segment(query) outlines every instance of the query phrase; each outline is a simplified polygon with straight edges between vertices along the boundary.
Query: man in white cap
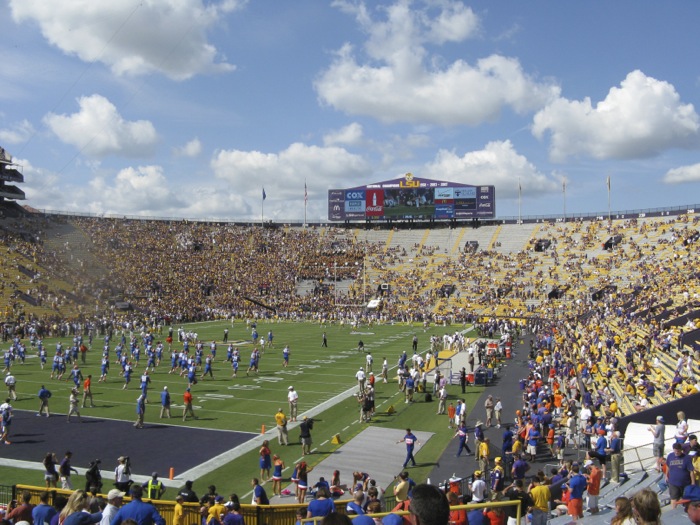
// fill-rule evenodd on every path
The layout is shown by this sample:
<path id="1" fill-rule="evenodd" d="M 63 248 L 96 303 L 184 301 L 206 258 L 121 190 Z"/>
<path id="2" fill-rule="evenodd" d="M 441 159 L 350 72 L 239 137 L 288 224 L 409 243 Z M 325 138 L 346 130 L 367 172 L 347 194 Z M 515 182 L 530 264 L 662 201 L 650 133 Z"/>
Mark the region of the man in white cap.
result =
<path id="1" fill-rule="evenodd" d="M 12 401 L 17 400 L 16 387 L 16 378 L 10 373 L 9 369 L 6 373 L 5 381 L 5 385 L 7 386 L 8 391 L 8 395 Z"/>
<path id="2" fill-rule="evenodd" d="M 140 429 L 143 428 L 145 414 L 145 410 L 146 398 L 144 394 L 141 394 L 136 401 L 136 410 L 137 418 L 133 426 Z"/>
<path id="3" fill-rule="evenodd" d="M 121 456 L 117 458 L 118 465 L 115 469 L 115 485 L 117 489 L 121 491 L 125 491 L 129 489 L 131 482 L 130 473 L 131 475 L 129 457 L 125 456 Z"/>
<path id="4" fill-rule="evenodd" d="M 161 405 L 160 418 L 166 417 L 171 419 L 170 407 L 171 401 L 169 392 L 167 386 L 164 386 L 161 395 Z"/>
<path id="5" fill-rule="evenodd" d="M 356 378 L 358 382 L 359 388 L 360 393 L 364 392 L 366 377 L 364 370 L 362 366 L 360 366 L 358 371 L 356 374 Z"/>
<path id="6" fill-rule="evenodd" d="M 102 520 L 100 521 L 100 525 L 110 525 L 111 520 L 117 512 L 119 508 L 122 504 L 125 493 L 117 489 L 112 489 L 108 492 L 107 497 L 108 502 L 107 504 L 102 512 Z"/>
<path id="7" fill-rule="evenodd" d="M 665 426 L 665 421 L 662 415 L 658 415 L 656 418 L 656 424 L 653 426 L 649 426 L 648 429 L 653 435 L 653 441 L 652 448 L 653 454 L 656 459 L 656 467 L 657 472 L 661 472 L 661 463 L 664 456 Z"/>
<path id="8" fill-rule="evenodd" d="M 298 394 L 295 390 L 293 386 L 289 386 L 288 389 L 289 416 L 289 420 L 292 422 L 297 421 Z"/>

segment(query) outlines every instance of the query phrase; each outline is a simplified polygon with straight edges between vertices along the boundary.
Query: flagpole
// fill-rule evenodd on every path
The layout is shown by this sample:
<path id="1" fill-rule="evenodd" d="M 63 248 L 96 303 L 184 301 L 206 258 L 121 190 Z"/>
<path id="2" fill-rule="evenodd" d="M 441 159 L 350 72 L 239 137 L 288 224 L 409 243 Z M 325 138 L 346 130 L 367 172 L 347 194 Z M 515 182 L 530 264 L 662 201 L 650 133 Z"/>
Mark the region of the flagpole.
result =
<path id="1" fill-rule="evenodd" d="M 520 180 L 520 176 L 519 178 L 519 190 L 518 209 L 519 209 L 518 214 L 518 223 L 522 225 L 521 216 L 521 207 L 522 189 Z"/>
<path id="2" fill-rule="evenodd" d="M 262 189 L 261 206 L 261 228 L 264 228 L 264 203 L 265 197 L 266 197 L 264 188 Z"/>
<path id="3" fill-rule="evenodd" d="M 563 206 L 564 224 L 566 221 L 566 180 L 564 179 L 562 183 L 563 195 Z"/>
<path id="4" fill-rule="evenodd" d="M 609 175 L 607 178 L 608 200 L 608 228 L 610 231 L 611 225 L 611 178 Z"/>
<path id="5" fill-rule="evenodd" d="M 306 228 L 307 222 L 307 203 L 308 199 L 307 184 L 305 179 L 304 188 L 304 228 Z"/>

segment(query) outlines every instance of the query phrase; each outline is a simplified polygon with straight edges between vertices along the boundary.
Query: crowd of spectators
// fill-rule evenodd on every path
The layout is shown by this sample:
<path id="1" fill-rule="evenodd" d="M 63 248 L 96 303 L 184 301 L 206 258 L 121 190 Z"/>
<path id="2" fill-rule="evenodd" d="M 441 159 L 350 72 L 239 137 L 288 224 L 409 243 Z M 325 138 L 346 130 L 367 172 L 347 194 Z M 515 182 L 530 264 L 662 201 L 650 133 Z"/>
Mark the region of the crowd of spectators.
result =
<path id="1" fill-rule="evenodd" d="M 686 215 L 644 221 L 632 219 L 603 222 L 544 223 L 535 228 L 529 244 L 514 252 L 500 251 L 495 242 L 481 250 L 449 254 L 441 247 L 413 241 L 405 245 L 389 243 L 385 234 L 369 236 L 364 231 L 331 227 L 302 228 L 179 221 L 29 215 L 5 226 L 1 241 L 5 251 L 20 254 L 35 277 L 18 273 L 18 261 L 3 265 L 3 286 L 18 286 L 45 305 L 52 305 L 48 313 L 23 315 L 29 308 L 17 301 L 5 309 L 5 319 L 12 329 L 21 317 L 49 335 L 106 331 L 122 324 L 151 326 L 228 317 L 306 319 L 325 322 L 366 320 L 456 323 L 499 317 L 579 320 L 610 337 L 620 336 L 624 345 L 642 343 L 649 353 L 656 344 L 676 346 L 678 337 L 697 329 L 699 301 L 695 243 L 688 242 L 697 231 L 697 218 Z M 630 364 L 621 362 L 599 364 L 608 382 Z M 667 388 L 670 396 L 687 392 L 684 374 Z M 600 248 L 607 238 L 615 234 L 625 240 L 609 252 Z M 551 246 L 542 253 L 534 249 L 539 237 L 551 239 Z M 365 309 L 370 298 L 380 298 L 378 309 Z M 684 326 L 671 326 L 668 321 L 686 315 Z M 73 284 L 71 289 L 60 289 L 55 279 Z M 567 290 L 563 297 L 550 297 L 555 289 Z M 638 368 L 653 360 L 641 355 Z M 662 378 L 658 378 L 658 391 L 666 392 Z M 439 286 L 451 282 L 449 293 Z M 596 290 L 604 291 L 594 300 Z"/>

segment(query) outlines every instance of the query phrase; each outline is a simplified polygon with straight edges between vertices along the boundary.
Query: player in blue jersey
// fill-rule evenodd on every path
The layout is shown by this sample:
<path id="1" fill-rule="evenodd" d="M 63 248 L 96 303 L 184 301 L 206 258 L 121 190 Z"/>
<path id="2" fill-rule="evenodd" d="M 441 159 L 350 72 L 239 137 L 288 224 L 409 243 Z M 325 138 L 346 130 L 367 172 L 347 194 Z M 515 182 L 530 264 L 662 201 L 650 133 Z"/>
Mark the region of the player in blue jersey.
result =
<path id="1" fill-rule="evenodd" d="M 102 382 L 106 381 L 107 373 L 108 375 L 109 365 L 109 357 L 107 353 L 104 353 L 101 362 L 101 375 L 98 381 L 98 382 Z"/>
<path id="2" fill-rule="evenodd" d="M 283 361 L 282 365 L 283 367 L 287 367 L 289 363 L 290 349 L 288 344 L 286 344 L 282 351 L 283 357 Z"/>
<path id="3" fill-rule="evenodd" d="M 125 361 L 123 372 L 124 381 L 125 381 L 123 386 L 122 389 L 127 389 L 131 379 L 132 368 L 131 364 L 127 361 Z"/>
<path id="4" fill-rule="evenodd" d="M 233 373 L 231 377 L 237 377 L 237 374 L 239 366 L 240 356 L 237 351 L 235 351 L 232 356 L 232 365 Z"/>
<path id="5" fill-rule="evenodd" d="M 197 383 L 196 372 L 196 366 L 193 362 L 188 368 L 188 375 L 187 377 L 188 381 L 188 385 L 190 388 L 195 384 Z"/>
<path id="6" fill-rule="evenodd" d="M 13 356 L 14 358 L 13 353 L 11 349 L 9 349 L 4 352 L 4 354 L 3 358 L 5 367 L 3 370 L 3 373 L 9 373 L 12 364 Z"/>
<path id="7" fill-rule="evenodd" d="M 80 384 L 84 379 L 81 371 L 77 363 L 73 366 L 71 373 L 71 378 L 77 388 L 80 388 Z"/>
<path id="8" fill-rule="evenodd" d="M 60 378 L 61 373 L 60 370 L 60 364 L 63 358 L 62 358 L 61 354 L 57 352 L 52 361 L 52 366 L 51 379 L 53 379 L 55 373 L 58 377 L 59 380 Z"/>
<path id="9" fill-rule="evenodd" d="M 162 359 L 164 348 L 163 344 L 159 341 L 156 346 L 155 350 L 156 358 L 156 366 L 160 365 L 160 363 Z"/>
<path id="10" fill-rule="evenodd" d="M 141 377 L 140 382 L 140 387 L 144 398 L 146 403 L 148 402 L 147 399 L 148 389 L 151 382 L 151 378 L 149 374 L 148 370 L 145 370 Z"/>
<path id="11" fill-rule="evenodd" d="M 210 355 L 206 357 L 204 366 L 204 370 L 200 377 L 202 379 L 208 374 L 213 380 L 213 376 L 212 365 L 213 357 L 214 356 Z"/>

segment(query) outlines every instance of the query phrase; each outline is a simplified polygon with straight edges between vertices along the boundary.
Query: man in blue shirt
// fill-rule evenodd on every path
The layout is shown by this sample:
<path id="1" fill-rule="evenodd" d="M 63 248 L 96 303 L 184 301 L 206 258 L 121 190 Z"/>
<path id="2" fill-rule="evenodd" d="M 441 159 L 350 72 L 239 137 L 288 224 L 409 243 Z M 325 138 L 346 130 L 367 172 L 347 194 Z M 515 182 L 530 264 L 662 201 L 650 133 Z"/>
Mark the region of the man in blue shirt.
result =
<path id="1" fill-rule="evenodd" d="M 666 480 L 669 486 L 669 494 L 672 505 L 672 509 L 676 507 L 681 497 L 686 486 L 697 483 L 691 457 L 683 453 L 682 445 L 678 443 L 673 443 L 673 452 L 667 456 L 667 467 Z"/>
<path id="2" fill-rule="evenodd" d="M 259 483 L 259 480 L 256 478 L 252 478 L 251 484 L 253 487 L 253 494 L 252 505 L 269 505 L 269 500 L 265 490 Z M 119 525 L 113 523 L 110 525 Z"/>
<path id="3" fill-rule="evenodd" d="M 530 466 L 525 459 L 524 453 L 522 456 L 516 459 L 511 470 L 511 473 L 513 480 L 524 480 L 526 472 L 530 469 Z"/>
<path id="4" fill-rule="evenodd" d="M 397 443 L 405 442 L 406 446 L 407 453 L 406 458 L 403 464 L 403 469 L 408 465 L 409 461 L 412 462 L 412 466 L 416 466 L 416 463 L 413 454 L 414 447 L 418 440 L 416 436 L 412 433 L 410 428 L 406 428 L 406 435 L 400 440 Z"/>
<path id="5" fill-rule="evenodd" d="M 58 512 L 54 507 L 48 504 L 49 496 L 48 491 L 42 491 L 39 495 L 40 503 L 32 509 L 32 518 L 34 523 L 38 525 L 42 525 L 45 523 L 50 523 L 52 517 L 56 515 Z"/>
<path id="6" fill-rule="evenodd" d="M 38 393 L 38 396 L 40 400 L 40 407 L 37 416 L 40 416 L 45 413 L 47 418 L 50 416 L 49 407 L 49 400 L 52 395 L 51 392 L 42 385 Z"/>
<path id="7" fill-rule="evenodd" d="M 161 405 L 162 405 L 160 413 L 160 418 L 166 417 L 169 418 L 171 417 L 170 411 L 170 407 L 171 401 L 169 392 L 167 386 L 164 386 L 161 395 Z"/>
<path id="8" fill-rule="evenodd" d="M 605 436 L 605 430 L 601 428 L 598 432 L 598 437 L 596 442 L 594 451 L 589 451 L 588 456 L 599 460 L 602 468 L 603 478 L 606 478 L 606 463 L 609 458 L 606 454 L 607 446 L 607 440 Z"/>
<path id="9" fill-rule="evenodd" d="M 571 515 L 574 521 L 583 517 L 583 494 L 587 487 L 587 480 L 579 471 L 579 466 L 575 464 L 572 468 L 572 476 L 568 483 L 570 491 L 570 500 L 567 506 L 569 515 Z"/>
<path id="10" fill-rule="evenodd" d="M 137 419 L 133 426 L 136 428 L 143 428 L 145 412 L 146 406 L 145 408 L 146 398 L 142 393 L 137 399 L 136 408 Z"/>
<path id="11" fill-rule="evenodd" d="M 132 501 L 120 508 L 112 520 L 110 525 L 120 525 L 125 520 L 132 519 L 136 521 L 138 525 L 167 525 L 164 519 L 159 513 L 154 505 L 142 502 L 143 490 L 140 485 L 132 485 L 131 490 Z"/>
<path id="12" fill-rule="evenodd" d="M 610 442 L 610 446 L 604 450 L 605 452 L 610 454 L 611 466 L 611 481 L 618 483 L 619 481 L 620 470 L 622 459 L 622 454 L 621 450 L 622 442 L 619 431 L 614 431 Z"/>
<path id="13" fill-rule="evenodd" d="M 459 445 L 456 457 L 460 457 L 462 450 L 466 450 L 468 454 L 472 453 L 467 443 L 468 434 L 465 422 L 460 422 L 459 426 L 456 433 L 454 437 L 459 437 Z"/>

